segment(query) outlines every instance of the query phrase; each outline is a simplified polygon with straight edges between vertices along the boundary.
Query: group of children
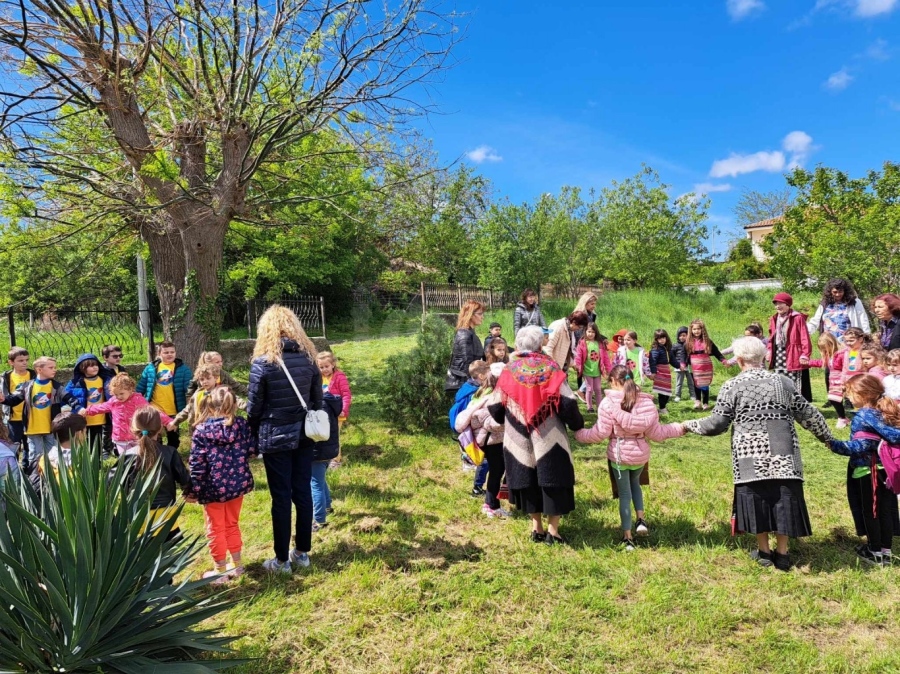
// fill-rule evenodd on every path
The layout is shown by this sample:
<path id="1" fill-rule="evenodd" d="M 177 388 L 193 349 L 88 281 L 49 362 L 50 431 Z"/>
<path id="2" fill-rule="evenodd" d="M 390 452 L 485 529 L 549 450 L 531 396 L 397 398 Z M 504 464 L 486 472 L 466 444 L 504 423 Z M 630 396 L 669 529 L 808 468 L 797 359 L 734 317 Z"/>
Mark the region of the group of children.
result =
<path id="1" fill-rule="evenodd" d="M 85 443 L 106 458 L 113 455 L 126 462 L 131 475 L 159 470 L 160 485 L 150 509 L 153 523 L 171 516 L 179 487 L 186 502 L 203 505 L 209 548 L 215 567 L 204 576 L 218 576 L 213 582 L 222 583 L 243 573 L 240 515 L 244 495 L 254 488 L 249 459 L 257 454 L 255 433 L 247 421 L 236 413 L 246 405 L 238 394 L 247 395 L 247 389 L 222 368 L 222 356 L 216 352 L 203 352 L 194 372 L 177 357 L 175 344 L 163 341 L 157 349 L 158 358 L 147 365 L 136 383 L 121 365 L 122 349 L 113 344 L 102 348 L 103 362 L 93 354 L 83 354 L 76 362 L 72 379 L 64 386 L 56 381 L 56 360 L 41 356 L 28 368 L 29 352 L 16 346 L 8 352 L 11 369 L 1 375 L 0 403 L 8 410 L 5 423 L 0 424 L 0 480 L 29 478 L 39 490 L 46 466 L 59 470 L 71 464 L 72 441 Z M 322 373 L 326 408 L 332 418 L 332 438 L 316 445 L 311 484 L 315 518 L 313 530 L 326 526 L 326 513 L 331 511 L 330 491 L 325 480 L 326 468 L 340 464 L 339 429 L 348 418 L 352 397 L 347 379 L 329 351 L 317 355 L 317 363 Z M 191 445 L 187 467 L 178 451 L 180 424 L 188 423 Z M 169 535 L 176 536 L 180 530 L 175 522 Z"/>

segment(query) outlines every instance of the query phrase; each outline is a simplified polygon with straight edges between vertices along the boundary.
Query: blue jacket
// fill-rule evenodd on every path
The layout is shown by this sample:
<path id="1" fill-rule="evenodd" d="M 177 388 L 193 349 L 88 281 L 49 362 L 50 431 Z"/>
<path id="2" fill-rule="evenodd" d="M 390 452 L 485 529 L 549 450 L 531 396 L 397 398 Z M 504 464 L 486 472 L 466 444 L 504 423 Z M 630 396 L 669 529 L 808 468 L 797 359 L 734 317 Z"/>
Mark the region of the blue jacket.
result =
<path id="1" fill-rule="evenodd" d="M 66 384 L 65 391 L 75 397 L 81 406 L 86 407 L 88 404 L 88 391 L 84 382 L 85 378 L 80 369 L 80 365 L 84 362 L 89 360 L 93 360 L 97 362 L 99 366 L 98 377 L 102 380 L 103 384 L 105 399 L 108 400 L 112 397 L 108 387 L 110 380 L 115 376 L 115 372 L 103 365 L 101 361 L 94 354 L 87 353 L 81 355 L 76 362 L 72 379 Z"/>
<path id="2" fill-rule="evenodd" d="M 657 343 L 650 349 L 649 356 L 649 367 L 652 374 L 657 374 L 657 365 L 669 365 L 673 368 L 678 368 L 678 364 L 676 363 L 673 351 Z"/>
<path id="3" fill-rule="evenodd" d="M 884 421 L 880 411 L 874 408 L 864 407 L 857 411 L 851 423 L 851 438 L 854 433 L 864 431 L 878 435 L 892 445 L 900 445 L 900 429 L 887 425 Z M 880 441 L 872 439 L 852 439 L 847 441 L 832 440 L 830 444 L 831 451 L 837 454 L 850 457 L 850 464 L 851 468 L 870 467 L 873 453 L 877 452 Z"/>
<path id="4" fill-rule="evenodd" d="M 301 449 L 312 450 L 314 443 L 306 437 L 303 427 L 306 415 L 296 394 L 278 362 L 269 362 L 261 357 L 252 361 L 249 377 L 247 411 L 249 423 L 257 431 L 259 452 L 264 454 Z M 305 352 L 301 352 L 298 344 L 294 340 L 282 339 L 282 358 L 293 380 L 309 409 L 317 410 L 322 409 L 323 394 L 321 373 L 316 365 Z"/>
<path id="5" fill-rule="evenodd" d="M 338 456 L 340 447 L 339 428 L 338 417 L 343 409 L 343 401 L 341 397 L 326 392 L 323 396 L 323 408 L 326 412 L 329 418 L 330 428 L 330 435 L 328 439 L 315 443 L 313 450 L 313 461 L 324 461 L 334 459 Z"/>
<path id="6" fill-rule="evenodd" d="M 184 364 L 182 360 L 176 358 L 173 376 L 173 384 L 175 397 L 176 409 L 179 412 L 184 409 L 188 401 L 187 391 L 193 375 L 191 369 Z M 136 392 L 140 394 L 148 401 L 152 401 L 152 397 L 157 381 L 157 367 L 162 361 L 158 358 L 145 367 L 136 387 Z"/>
<path id="7" fill-rule="evenodd" d="M 475 392 L 478 390 L 479 386 L 474 380 L 470 379 L 457 390 L 453 404 L 449 410 L 448 417 L 451 430 L 456 431 L 455 425 L 458 414 L 466 408 L 471 400 Z"/>

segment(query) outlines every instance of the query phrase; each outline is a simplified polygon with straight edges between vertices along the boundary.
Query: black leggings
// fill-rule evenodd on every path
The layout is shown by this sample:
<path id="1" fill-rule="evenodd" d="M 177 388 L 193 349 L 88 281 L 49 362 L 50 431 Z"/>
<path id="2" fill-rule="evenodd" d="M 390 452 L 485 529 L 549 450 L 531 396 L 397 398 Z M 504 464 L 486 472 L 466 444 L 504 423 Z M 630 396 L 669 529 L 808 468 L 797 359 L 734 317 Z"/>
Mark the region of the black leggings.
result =
<path id="1" fill-rule="evenodd" d="M 695 399 L 703 404 L 708 404 L 710 391 L 709 387 L 702 388 L 697 386 L 695 381 L 694 392 L 695 390 Z"/>
<path id="2" fill-rule="evenodd" d="M 659 410 L 665 410 L 668 403 L 670 399 L 670 396 L 662 394 L 658 394 L 659 404 Z"/>
<path id="3" fill-rule="evenodd" d="M 868 475 L 858 478 L 851 478 L 858 481 L 860 499 L 859 504 L 862 510 L 862 515 L 869 549 L 874 552 L 879 552 L 883 549 L 891 549 L 893 533 L 893 508 L 892 503 L 898 498 L 886 488 L 885 481 L 886 474 L 884 470 L 879 470 L 877 476 L 877 485 L 875 493 L 877 500 L 876 512 L 873 514 L 873 493 L 872 476 Z"/>
<path id="4" fill-rule="evenodd" d="M 500 502 L 497 497 L 505 470 L 505 464 L 502 443 L 486 445 L 482 449 L 488 464 L 488 477 L 486 482 L 485 497 L 485 503 L 491 508 L 495 510 L 501 506 Z"/>
<path id="5" fill-rule="evenodd" d="M 847 417 L 845 407 L 843 402 L 829 401 L 836 411 L 839 419 L 846 419 Z"/>

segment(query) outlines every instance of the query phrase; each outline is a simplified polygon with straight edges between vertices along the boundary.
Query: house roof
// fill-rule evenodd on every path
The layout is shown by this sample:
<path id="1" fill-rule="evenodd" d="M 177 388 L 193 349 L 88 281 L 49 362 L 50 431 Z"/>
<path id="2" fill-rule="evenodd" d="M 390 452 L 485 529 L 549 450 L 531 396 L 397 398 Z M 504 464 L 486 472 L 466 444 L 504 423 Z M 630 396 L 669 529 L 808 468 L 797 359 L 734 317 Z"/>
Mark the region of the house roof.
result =
<path id="1" fill-rule="evenodd" d="M 782 215 L 760 221 L 743 226 L 745 230 L 766 228 L 774 226 L 776 223 L 781 222 L 785 217 Z"/>

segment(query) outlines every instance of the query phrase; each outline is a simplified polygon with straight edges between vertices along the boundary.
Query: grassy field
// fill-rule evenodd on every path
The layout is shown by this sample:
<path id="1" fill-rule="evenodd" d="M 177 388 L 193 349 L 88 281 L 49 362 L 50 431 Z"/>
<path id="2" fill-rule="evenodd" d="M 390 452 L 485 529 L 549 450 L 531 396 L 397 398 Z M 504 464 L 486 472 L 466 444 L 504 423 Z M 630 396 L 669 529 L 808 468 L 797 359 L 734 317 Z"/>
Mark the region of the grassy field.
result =
<path id="1" fill-rule="evenodd" d="M 230 590 L 239 603 L 211 624 L 238 638 L 237 653 L 258 660 L 234 671 L 250 674 L 296 672 L 706 672 L 900 672 L 900 569 L 861 568 L 851 550 L 856 542 L 844 492 L 845 459 L 834 455 L 801 430 L 813 536 L 795 544 L 792 554 L 797 566 L 789 574 L 759 568 L 748 558 L 751 537 L 730 537 L 731 470 L 728 436 L 706 439 L 690 436 L 653 446 L 650 487 L 645 491 L 651 535 L 633 554 L 619 550 L 618 508 L 610 493 L 604 447 L 575 445 L 577 511 L 563 519 L 561 530 L 573 545 L 565 548 L 531 544 L 528 519 L 489 520 L 479 513 L 481 500 L 468 497 L 472 475 L 462 473 L 450 431 L 411 435 L 394 431 L 380 418 L 373 386 L 387 356 L 410 349 L 413 337 L 343 343 L 334 346 L 354 390 L 354 408 L 344 439 L 345 466 L 328 474 L 336 508 L 327 528 L 313 537 L 312 566 L 289 577 L 267 577 L 258 564 L 272 555 L 268 496 L 262 462 L 256 464 L 257 489 L 246 498 L 242 522 L 249 572 Z M 633 325 L 642 335 L 659 325 L 673 328 L 695 315 L 708 316 L 713 336 L 723 347 L 749 320 L 767 317 L 771 305 L 756 298 L 737 299 L 710 295 L 697 296 L 692 305 L 661 295 L 604 298 L 598 311 L 603 332 Z M 187 506 L 184 529 L 202 536 L 201 508 Z M 673 404 L 672 422 L 695 416 L 688 403 Z M 818 400 L 824 399 L 820 376 L 814 376 Z M 209 561 L 204 557 L 193 571 L 204 571 Z M 726 375 L 719 372 L 713 392 Z"/>

